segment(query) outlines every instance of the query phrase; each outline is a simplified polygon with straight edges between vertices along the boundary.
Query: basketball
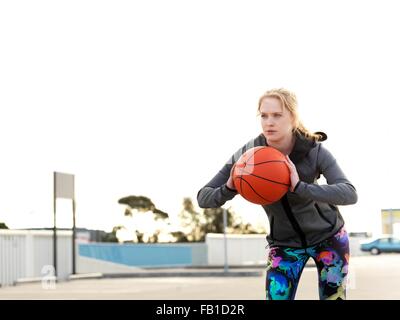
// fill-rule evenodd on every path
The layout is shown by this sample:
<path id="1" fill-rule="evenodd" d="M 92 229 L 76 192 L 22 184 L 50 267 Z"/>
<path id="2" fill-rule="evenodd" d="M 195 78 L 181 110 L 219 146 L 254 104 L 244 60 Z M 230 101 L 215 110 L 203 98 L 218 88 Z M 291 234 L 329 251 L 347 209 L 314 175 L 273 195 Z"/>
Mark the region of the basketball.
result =
<path id="1" fill-rule="evenodd" d="M 285 162 L 285 156 L 275 148 L 259 146 L 248 150 L 239 158 L 235 165 L 232 178 L 236 189 L 241 196 L 252 203 L 263 205 L 271 204 L 281 199 L 287 192 L 290 186 L 290 171 Z"/>

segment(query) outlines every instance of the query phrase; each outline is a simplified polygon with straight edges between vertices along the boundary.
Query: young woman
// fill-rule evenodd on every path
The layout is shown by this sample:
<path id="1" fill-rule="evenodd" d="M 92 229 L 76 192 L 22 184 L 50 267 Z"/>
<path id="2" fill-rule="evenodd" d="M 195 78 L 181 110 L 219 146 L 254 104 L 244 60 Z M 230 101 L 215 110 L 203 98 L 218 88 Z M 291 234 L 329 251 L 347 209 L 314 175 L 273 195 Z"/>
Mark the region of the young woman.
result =
<path id="1" fill-rule="evenodd" d="M 266 92 L 259 100 L 258 111 L 261 117 L 262 133 L 250 141 L 237 151 L 211 181 L 198 191 L 197 198 L 200 208 L 213 208 L 221 206 L 237 194 L 232 179 L 233 166 L 242 154 L 250 148 L 258 146 L 271 146 L 282 152 L 286 157 L 286 163 L 290 169 L 291 188 L 278 202 L 263 206 L 269 219 L 270 231 L 267 237 L 269 246 L 266 279 L 266 299 L 294 299 L 298 283 L 303 269 L 310 257 L 316 262 L 319 279 L 319 299 L 346 299 L 346 276 L 348 272 L 349 256 L 349 243 L 343 220 L 337 205 L 349 205 L 357 202 L 357 195 L 355 187 L 348 180 L 332 154 L 320 143 L 328 138 L 324 132 L 310 133 L 299 120 L 296 95 L 285 89 L 274 89 Z M 328 184 L 320 186 L 317 181 L 322 173 Z"/>

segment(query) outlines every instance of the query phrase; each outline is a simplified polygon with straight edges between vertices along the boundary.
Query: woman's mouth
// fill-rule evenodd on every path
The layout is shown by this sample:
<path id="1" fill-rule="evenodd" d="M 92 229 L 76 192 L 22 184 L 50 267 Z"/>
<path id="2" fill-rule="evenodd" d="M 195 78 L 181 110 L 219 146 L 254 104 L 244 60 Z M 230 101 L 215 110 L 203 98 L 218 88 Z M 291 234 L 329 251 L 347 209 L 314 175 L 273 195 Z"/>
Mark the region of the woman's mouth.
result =
<path id="1" fill-rule="evenodd" d="M 267 130 L 266 133 L 269 134 L 273 134 L 277 132 L 274 130 Z"/>

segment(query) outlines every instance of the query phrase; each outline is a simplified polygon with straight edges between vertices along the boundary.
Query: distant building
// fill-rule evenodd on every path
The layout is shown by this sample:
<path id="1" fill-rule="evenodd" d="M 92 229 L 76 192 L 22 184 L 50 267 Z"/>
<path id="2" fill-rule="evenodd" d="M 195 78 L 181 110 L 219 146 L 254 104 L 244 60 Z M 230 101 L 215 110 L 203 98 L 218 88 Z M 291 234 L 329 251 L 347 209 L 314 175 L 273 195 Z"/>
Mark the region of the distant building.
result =
<path id="1" fill-rule="evenodd" d="M 385 234 L 395 234 L 400 235 L 400 209 L 382 209 L 381 211 L 382 227 L 382 233 Z"/>
<path id="2" fill-rule="evenodd" d="M 82 242 L 86 243 L 91 242 L 102 242 L 105 237 L 108 233 L 102 230 L 94 230 L 83 228 L 76 228 L 76 239 L 78 242 Z M 52 228 L 25 228 L 20 230 L 44 230 L 51 231 L 54 229 Z M 72 230 L 69 228 L 57 228 L 57 230 Z"/>
<path id="3" fill-rule="evenodd" d="M 370 232 L 348 232 L 349 237 L 360 238 L 367 238 L 372 236 L 372 233 Z"/>

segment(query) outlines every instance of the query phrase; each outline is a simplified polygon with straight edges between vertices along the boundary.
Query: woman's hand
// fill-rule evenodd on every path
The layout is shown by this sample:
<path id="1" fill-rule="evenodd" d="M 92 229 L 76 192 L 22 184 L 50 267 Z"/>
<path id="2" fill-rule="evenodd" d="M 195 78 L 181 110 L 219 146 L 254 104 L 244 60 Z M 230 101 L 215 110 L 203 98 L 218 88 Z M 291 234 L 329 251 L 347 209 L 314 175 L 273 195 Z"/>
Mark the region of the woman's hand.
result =
<path id="1" fill-rule="evenodd" d="M 230 176 L 226 184 L 228 188 L 235 190 L 236 190 L 236 189 L 233 182 L 233 173 L 236 163 L 232 166 L 230 173 Z"/>
<path id="2" fill-rule="evenodd" d="M 291 185 L 290 190 L 292 193 L 299 180 L 299 176 L 297 172 L 296 166 L 294 164 L 286 154 L 286 163 L 290 171 L 290 175 Z"/>

